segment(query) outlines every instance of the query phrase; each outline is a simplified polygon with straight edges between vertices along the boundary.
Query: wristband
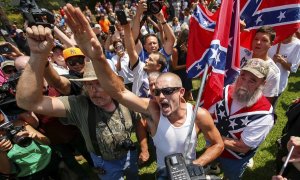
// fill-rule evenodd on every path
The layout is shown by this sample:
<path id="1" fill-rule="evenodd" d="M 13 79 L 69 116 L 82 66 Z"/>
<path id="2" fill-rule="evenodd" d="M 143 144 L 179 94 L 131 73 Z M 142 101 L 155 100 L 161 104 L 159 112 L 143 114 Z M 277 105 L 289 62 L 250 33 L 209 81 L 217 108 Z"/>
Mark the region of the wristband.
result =
<path id="1" fill-rule="evenodd" d="M 163 22 L 161 22 L 161 25 L 167 24 L 167 21 Z"/>

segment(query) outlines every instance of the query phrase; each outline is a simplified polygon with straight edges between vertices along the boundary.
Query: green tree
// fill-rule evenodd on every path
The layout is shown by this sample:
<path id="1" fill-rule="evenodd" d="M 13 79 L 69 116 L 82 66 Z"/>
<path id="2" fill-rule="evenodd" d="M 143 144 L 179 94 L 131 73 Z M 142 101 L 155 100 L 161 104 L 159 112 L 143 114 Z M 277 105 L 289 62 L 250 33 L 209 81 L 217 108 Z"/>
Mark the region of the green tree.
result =
<path id="1" fill-rule="evenodd" d="M 9 1 L 7 0 L 1 0 L 0 3 L 0 18 L 1 28 L 2 26 L 5 30 L 6 29 L 10 30 L 11 24 L 6 14 L 6 12 L 10 11 L 11 10 L 11 6 L 7 5 L 9 4 Z"/>

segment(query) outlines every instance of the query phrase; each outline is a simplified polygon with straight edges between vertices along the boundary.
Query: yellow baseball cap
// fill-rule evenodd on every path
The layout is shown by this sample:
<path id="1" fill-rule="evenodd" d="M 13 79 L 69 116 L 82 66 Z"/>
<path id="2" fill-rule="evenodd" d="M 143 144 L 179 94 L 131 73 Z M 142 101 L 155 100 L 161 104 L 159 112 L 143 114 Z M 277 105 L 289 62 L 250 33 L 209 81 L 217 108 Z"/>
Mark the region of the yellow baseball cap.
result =
<path id="1" fill-rule="evenodd" d="M 66 60 L 71 57 L 78 56 L 83 56 L 84 58 L 84 55 L 80 49 L 75 47 L 70 47 L 72 48 L 68 48 L 64 50 L 63 51 L 63 56 L 65 60 Z"/>

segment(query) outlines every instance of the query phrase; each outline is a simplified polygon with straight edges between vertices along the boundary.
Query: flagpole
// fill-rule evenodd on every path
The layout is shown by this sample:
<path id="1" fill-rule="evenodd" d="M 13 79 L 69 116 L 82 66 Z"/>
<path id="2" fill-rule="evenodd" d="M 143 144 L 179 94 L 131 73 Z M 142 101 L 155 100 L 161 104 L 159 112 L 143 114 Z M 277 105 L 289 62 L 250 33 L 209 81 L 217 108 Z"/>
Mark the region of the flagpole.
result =
<path id="1" fill-rule="evenodd" d="M 188 151 L 191 147 L 190 140 L 191 142 L 192 129 L 193 131 L 194 124 L 197 114 L 198 108 L 200 104 L 200 99 L 203 93 L 204 88 L 207 75 L 209 67 L 209 63 L 206 63 L 203 74 L 200 86 L 198 93 L 198 94 L 196 102 L 192 116 L 191 124 L 189 129 L 187 138 L 186 138 L 184 150 L 184 155 L 186 163 L 186 164 L 190 164 L 191 162 L 191 160 L 187 158 Z"/>

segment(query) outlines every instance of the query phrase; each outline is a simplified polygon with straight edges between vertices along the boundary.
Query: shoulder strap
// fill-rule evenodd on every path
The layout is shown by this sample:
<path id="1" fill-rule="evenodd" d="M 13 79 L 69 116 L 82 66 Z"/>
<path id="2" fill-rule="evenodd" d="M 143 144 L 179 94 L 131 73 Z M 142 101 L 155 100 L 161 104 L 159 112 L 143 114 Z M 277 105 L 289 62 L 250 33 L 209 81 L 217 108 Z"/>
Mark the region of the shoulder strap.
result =
<path id="1" fill-rule="evenodd" d="M 90 100 L 89 98 L 88 101 L 89 105 L 88 112 L 88 124 L 90 139 L 93 146 L 94 150 L 97 155 L 101 155 L 100 148 L 99 150 L 98 142 L 96 138 L 96 120 L 94 116 L 95 112 L 95 106 Z"/>

